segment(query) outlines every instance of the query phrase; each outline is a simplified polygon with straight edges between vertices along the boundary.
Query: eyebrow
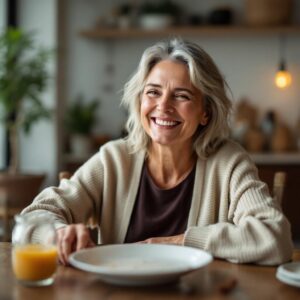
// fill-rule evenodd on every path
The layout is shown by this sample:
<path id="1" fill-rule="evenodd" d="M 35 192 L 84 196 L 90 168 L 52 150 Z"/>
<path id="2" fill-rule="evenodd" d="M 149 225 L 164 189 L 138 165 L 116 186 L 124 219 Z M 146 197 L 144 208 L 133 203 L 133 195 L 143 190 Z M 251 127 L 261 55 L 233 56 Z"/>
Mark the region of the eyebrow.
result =
<path id="1" fill-rule="evenodd" d="M 184 91 L 190 93 L 191 95 L 195 95 L 195 93 L 191 90 L 187 88 L 179 87 L 174 89 L 176 90 L 174 91 Z M 162 86 L 158 84 L 150 83 L 149 83 L 144 86 L 146 87 L 153 87 L 162 88 Z"/>

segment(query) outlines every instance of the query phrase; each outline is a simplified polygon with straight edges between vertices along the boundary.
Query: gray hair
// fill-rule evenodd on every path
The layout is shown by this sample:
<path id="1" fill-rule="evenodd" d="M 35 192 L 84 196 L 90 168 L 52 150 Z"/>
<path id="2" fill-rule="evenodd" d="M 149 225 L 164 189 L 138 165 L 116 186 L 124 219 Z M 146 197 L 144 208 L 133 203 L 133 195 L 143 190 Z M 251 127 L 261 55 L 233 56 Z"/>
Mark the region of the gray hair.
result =
<path id="1" fill-rule="evenodd" d="M 125 84 L 122 100 L 122 104 L 129 110 L 129 116 L 126 125 L 128 133 L 127 139 L 132 149 L 132 153 L 141 150 L 147 150 L 149 144 L 151 140 L 142 127 L 140 116 L 141 96 L 144 89 L 147 76 L 155 65 L 162 60 L 170 60 L 183 63 L 188 67 L 190 79 L 193 85 L 200 90 L 203 96 L 205 110 L 209 117 L 207 125 L 203 126 L 200 125 L 194 136 L 194 149 L 200 158 L 205 158 L 214 152 L 222 144 L 229 134 L 229 115 L 232 105 L 226 94 L 227 85 L 217 66 L 209 55 L 200 47 L 196 44 L 191 42 L 175 39 L 170 41 L 157 43 L 153 46 L 146 49 L 143 54 L 138 67 L 136 71 L 129 81 Z"/>

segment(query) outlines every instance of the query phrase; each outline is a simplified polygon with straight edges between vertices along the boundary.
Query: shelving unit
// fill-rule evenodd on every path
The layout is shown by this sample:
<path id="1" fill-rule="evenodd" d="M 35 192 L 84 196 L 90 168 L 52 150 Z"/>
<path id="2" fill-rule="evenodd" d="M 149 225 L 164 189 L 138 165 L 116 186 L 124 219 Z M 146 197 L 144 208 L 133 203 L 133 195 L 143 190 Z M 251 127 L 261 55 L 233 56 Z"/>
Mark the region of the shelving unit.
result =
<path id="1" fill-rule="evenodd" d="M 167 28 L 159 30 L 155 30 L 136 28 L 123 29 L 113 28 L 97 28 L 79 31 L 80 36 L 87 38 L 98 39 L 104 38 L 107 39 L 140 38 L 162 37 L 167 36 L 176 36 L 183 35 L 190 36 L 201 35 L 224 36 L 228 36 L 232 37 L 232 35 L 269 35 L 292 34 L 300 34 L 300 25 L 291 25 L 287 26 L 270 26 L 266 27 L 246 26 L 180 26 Z"/>

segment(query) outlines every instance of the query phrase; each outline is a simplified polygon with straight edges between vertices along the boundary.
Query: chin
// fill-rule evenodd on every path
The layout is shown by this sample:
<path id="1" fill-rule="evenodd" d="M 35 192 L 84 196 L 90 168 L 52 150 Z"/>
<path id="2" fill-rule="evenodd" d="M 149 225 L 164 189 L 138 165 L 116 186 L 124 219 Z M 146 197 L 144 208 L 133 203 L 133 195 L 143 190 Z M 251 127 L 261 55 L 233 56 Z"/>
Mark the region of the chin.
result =
<path id="1" fill-rule="evenodd" d="M 163 146 L 171 146 L 174 142 L 174 140 L 158 138 L 152 138 L 152 142 L 155 144 L 157 144 Z"/>

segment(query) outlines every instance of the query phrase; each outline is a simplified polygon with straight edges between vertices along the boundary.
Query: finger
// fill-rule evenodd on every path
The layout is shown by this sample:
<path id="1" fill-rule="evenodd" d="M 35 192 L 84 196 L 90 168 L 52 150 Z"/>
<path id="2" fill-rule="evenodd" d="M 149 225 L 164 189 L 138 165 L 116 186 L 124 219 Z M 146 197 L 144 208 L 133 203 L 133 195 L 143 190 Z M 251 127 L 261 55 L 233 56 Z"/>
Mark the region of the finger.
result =
<path id="1" fill-rule="evenodd" d="M 62 240 L 64 233 L 65 228 L 60 228 L 62 229 L 57 230 L 57 243 L 56 241 L 57 246 L 59 262 L 63 264 L 64 266 L 65 264 L 65 263 L 63 255 L 62 244 Z"/>
<path id="2" fill-rule="evenodd" d="M 85 225 L 81 224 L 76 226 L 76 232 L 77 240 L 76 251 L 87 247 L 91 240 L 89 232 Z"/>
<path id="3" fill-rule="evenodd" d="M 142 241 L 136 242 L 139 243 L 143 244 L 147 244 L 151 243 L 151 239 L 147 239 Z"/>
<path id="4" fill-rule="evenodd" d="M 70 253 L 74 251 L 74 245 L 76 245 L 76 229 L 75 225 L 69 225 L 65 230 L 61 242 L 61 248 L 64 264 L 67 264 L 68 262 L 68 257 L 70 254 Z"/>
<path id="5" fill-rule="evenodd" d="M 150 244 L 154 243 L 154 241 L 155 243 L 154 238 L 150 238 L 145 241 L 149 244 Z"/>

